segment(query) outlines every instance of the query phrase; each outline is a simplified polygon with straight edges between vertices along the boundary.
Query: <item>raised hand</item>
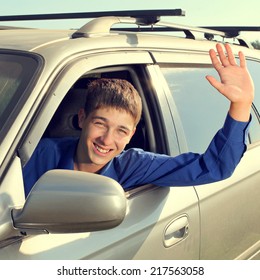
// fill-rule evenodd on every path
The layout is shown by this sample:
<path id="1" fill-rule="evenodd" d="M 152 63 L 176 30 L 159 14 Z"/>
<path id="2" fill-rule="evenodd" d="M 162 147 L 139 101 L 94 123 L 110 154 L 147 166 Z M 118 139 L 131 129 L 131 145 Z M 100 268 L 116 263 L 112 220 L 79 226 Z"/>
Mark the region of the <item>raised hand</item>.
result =
<path id="1" fill-rule="evenodd" d="M 239 121 L 248 121 L 249 119 L 251 107 L 254 97 L 254 87 L 253 82 L 249 73 L 247 69 L 244 54 L 241 52 L 239 52 L 240 65 L 237 64 L 231 48 L 229 44 L 225 44 L 226 55 L 224 52 L 223 48 L 221 44 L 216 44 L 217 53 L 212 48 L 209 52 L 210 57 L 213 65 L 220 77 L 220 82 L 210 75 L 206 77 L 210 84 L 218 90 L 222 94 L 229 99 L 231 103 L 229 113 L 231 117 Z"/>

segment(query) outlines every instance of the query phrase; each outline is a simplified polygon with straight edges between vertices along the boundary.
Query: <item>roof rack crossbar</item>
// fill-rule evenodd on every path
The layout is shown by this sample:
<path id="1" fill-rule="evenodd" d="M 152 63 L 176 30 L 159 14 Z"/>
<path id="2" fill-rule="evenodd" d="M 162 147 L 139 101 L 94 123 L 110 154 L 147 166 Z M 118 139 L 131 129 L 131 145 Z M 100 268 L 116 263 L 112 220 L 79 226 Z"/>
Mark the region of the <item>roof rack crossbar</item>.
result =
<path id="1" fill-rule="evenodd" d="M 186 12 L 181 9 L 160 9 L 158 10 L 134 10 L 116 11 L 112 11 L 90 12 L 67 13 L 42 14 L 20 15 L 12 15 L 0 16 L 0 21 L 14 21 L 47 20 L 73 19 L 93 18 L 102 17 L 112 16 L 123 17 L 152 17 L 157 16 L 155 17 L 166 16 L 184 16 Z"/>

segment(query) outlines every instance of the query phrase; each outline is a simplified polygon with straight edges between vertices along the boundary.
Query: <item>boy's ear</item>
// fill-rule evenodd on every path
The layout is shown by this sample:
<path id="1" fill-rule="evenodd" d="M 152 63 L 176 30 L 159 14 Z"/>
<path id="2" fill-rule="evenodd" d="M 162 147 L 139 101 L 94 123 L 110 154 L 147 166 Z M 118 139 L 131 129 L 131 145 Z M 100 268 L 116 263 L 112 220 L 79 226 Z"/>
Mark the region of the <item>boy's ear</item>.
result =
<path id="1" fill-rule="evenodd" d="M 81 108 L 78 112 L 78 125 L 81 129 L 83 126 L 84 121 L 86 117 L 86 116 L 84 108 Z"/>

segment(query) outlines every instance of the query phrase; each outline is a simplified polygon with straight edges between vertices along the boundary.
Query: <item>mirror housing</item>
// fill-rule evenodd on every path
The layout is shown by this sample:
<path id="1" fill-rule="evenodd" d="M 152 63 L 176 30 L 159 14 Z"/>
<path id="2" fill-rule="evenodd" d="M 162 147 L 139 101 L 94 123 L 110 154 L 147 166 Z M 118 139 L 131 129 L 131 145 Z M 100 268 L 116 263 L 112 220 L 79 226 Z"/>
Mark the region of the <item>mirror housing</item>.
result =
<path id="1" fill-rule="evenodd" d="M 24 234 L 53 233 L 74 233 L 94 231 L 109 229 L 118 226 L 123 220 L 126 213 L 126 199 L 124 191 L 120 184 L 110 178 L 95 174 L 77 171 L 67 170 L 52 170 L 45 173 L 36 183 L 29 194 L 22 209 L 12 209 L 13 226 Z"/>

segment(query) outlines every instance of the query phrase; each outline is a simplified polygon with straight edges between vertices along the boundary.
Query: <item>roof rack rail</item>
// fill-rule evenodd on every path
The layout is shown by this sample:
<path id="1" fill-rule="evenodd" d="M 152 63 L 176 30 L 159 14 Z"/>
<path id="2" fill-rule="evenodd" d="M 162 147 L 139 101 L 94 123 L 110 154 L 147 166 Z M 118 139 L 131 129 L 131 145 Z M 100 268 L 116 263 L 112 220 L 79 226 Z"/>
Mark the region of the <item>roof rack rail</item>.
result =
<path id="1" fill-rule="evenodd" d="M 88 37 L 95 36 L 100 36 L 105 34 L 109 34 L 111 30 L 118 31 L 129 31 L 156 32 L 165 31 L 169 32 L 176 31 L 180 31 L 184 32 L 187 38 L 191 39 L 195 39 L 193 32 L 203 33 L 206 40 L 213 40 L 215 36 L 220 36 L 223 40 L 226 38 L 233 38 L 237 40 L 240 45 L 249 48 L 253 48 L 251 44 L 244 39 L 236 36 L 240 35 L 240 31 L 260 31 L 260 27 L 242 27 L 244 26 L 232 27 L 227 26 L 225 27 L 197 27 L 182 25 L 177 24 L 168 22 L 163 22 L 157 19 L 152 21 L 150 17 L 148 21 L 145 17 L 104 17 L 100 18 L 97 18 L 89 22 L 72 34 L 72 38 Z M 131 28 L 120 27 L 118 28 L 112 28 L 112 26 L 119 23 L 127 23 L 139 25 L 137 27 Z"/>
<path id="2" fill-rule="evenodd" d="M 184 16 L 186 12 L 181 9 L 161 9 L 157 10 L 135 10 L 113 11 L 87 12 L 69 13 L 64 13 L 42 14 L 18 15 L 12 15 L 0 16 L 0 21 L 18 21 L 49 20 L 72 19 L 94 18 L 111 16 L 124 17 L 144 17 L 148 18 L 149 17 L 172 16 Z"/>
<path id="3" fill-rule="evenodd" d="M 217 35 L 222 37 L 226 37 L 225 32 L 216 30 L 212 30 L 203 28 L 181 25 L 176 24 L 168 22 L 163 22 L 154 17 L 154 21 L 150 16 L 148 19 L 145 17 L 119 17 L 111 16 L 109 17 L 97 18 L 87 23 L 74 33 L 72 34 L 72 38 L 88 37 L 95 36 L 100 36 L 105 34 L 109 34 L 111 29 L 113 25 L 120 23 L 127 24 L 135 24 L 139 26 L 137 27 L 128 29 L 126 28 L 113 29 L 116 30 L 140 31 L 140 26 L 145 26 L 142 31 L 156 31 L 160 30 L 169 31 L 182 31 L 186 34 L 186 38 L 195 39 L 195 37 L 192 32 L 193 31 L 202 33 L 207 34 L 209 33 L 213 35 Z"/>
<path id="4" fill-rule="evenodd" d="M 180 25 L 174 24 L 174 27 L 170 27 L 168 23 L 166 24 L 169 26 L 162 27 L 158 27 L 154 26 L 141 28 L 140 26 L 138 27 L 118 27 L 111 28 L 111 30 L 116 31 L 124 31 L 135 32 L 139 31 L 144 32 L 172 32 L 177 31 L 175 32 L 181 31 L 186 32 L 186 30 L 188 30 L 200 32 L 204 32 L 210 35 L 210 33 L 222 36 L 226 38 L 234 38 L 240 35 L 241 32 L 256 32 L 260 31 L 260 26 L 201 26 L 195 27 Z M 223 33 L 220 33 L 215 31 L 219 31 Z"/>
<path id="5" fill-rule="evenodd" d="M 186 29 L 200 32 L 204 32 L 210 34 L 210 32 L 217 33 L 216 31 L 224 32 L 222 33 L 225 38 L 233 38 L 239 36 L 241 32 L 256 32 L 260 31 L 260 26 L 203 26 L 193 27 L 181 25 L 173 24 L 176 26 L 174 27 L 169 27 L 169 24 L 167 23 L 168 26 L 163 27 L 159 27 L 153 26 L 141 28 L 140 27 L 125 27 L 111 28 L 111 30 L 116 31 L 126 31 L 135 32 L 139 31 L 146 32 L 172 32 L 176 31 L 177 32 L 181 31 L 185 32 Z"/>

